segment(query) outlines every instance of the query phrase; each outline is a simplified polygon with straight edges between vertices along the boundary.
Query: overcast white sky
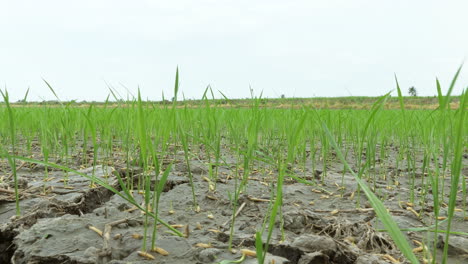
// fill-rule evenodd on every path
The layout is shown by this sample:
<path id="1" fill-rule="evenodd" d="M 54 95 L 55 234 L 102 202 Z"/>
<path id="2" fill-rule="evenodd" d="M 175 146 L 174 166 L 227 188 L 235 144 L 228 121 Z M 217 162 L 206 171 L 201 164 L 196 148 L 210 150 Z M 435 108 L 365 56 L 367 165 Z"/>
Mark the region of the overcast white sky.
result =
<path id="1" fill-rule="evenodd" d="M 410 86 L 415 86 L 420 95 L 436 95 L 435 76 L 439 77 L 445 91 L 457 68 L 468 56 L 468 1 L 395 0 L 389 1 L 364 0 L 288 1 L 264 0 L 238 0 L 234 1 L 212 0 L 183 1 L 129 0 L 82 0 L 78 1 L 58 0 L 0 0 L 0 85 L 8 89 L 12 101 L 21 99 L 30 86 L 29 100 L 54 99 L 53 95 L 40 78 L 46 79 L 54 88 L 62 100 L 105 100 L 109 92 L 105 82 L 111 83 L 124 97 L 127 93 L 123 85 L 135 94 L 139 85 L 145 99 L 159 100 L 163 90 L 167 98 L 171 98 L 176 66 L 180 67 L 181 89 L 186 98 L 200 98 L 208 84 L 232 98 L 250 97 L 249 84 L 258 95 L 262 90 L 265 97 L 279 97 L 282 93 L 289 97 L 338 96 L 372 96 L 381 95 L 395 88 L 393 76 L 395 72 L 405 93 Z M 465 65 L 454 93 L 458 94 L 468 86 L 468 65 Z"/>

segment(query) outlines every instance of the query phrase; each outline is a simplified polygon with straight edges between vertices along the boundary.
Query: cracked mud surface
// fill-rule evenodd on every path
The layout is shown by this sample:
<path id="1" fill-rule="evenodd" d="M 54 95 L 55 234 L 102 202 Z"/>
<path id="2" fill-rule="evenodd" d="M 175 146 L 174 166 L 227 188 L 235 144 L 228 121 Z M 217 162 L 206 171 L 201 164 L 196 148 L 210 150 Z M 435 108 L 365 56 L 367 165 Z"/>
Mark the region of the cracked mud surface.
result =
<path id="1" fill-rule="evenodd" d="M 155 263 L 137 254 L 142 250 L 142 237 L 144 233 L 144 215 L 121 197 L 102 187 L 90 186 L 89 180 L 77 175 L 54 171 L 50 172 L 49 180 L 44 183 L 41 168 L 30 168 L 25 166 L 18 171 L 22 182 L 21 217 L 15 217 L 15 205 L 11 193 L 0 193 L 0 263 Z M 377 263 L 392 263 L 392 258 L 404 262 L 400 252 L 386 233 L 377 231 L 383 227 L 361 193 L 359 209 L 356 205 L 357 196 L 355 182 L 350 174 L 341 174 L 342 165 L 337 163 L 330 166 L 327 176 L 321 181 L 319 170 L 305 168 L 304 178 L 320 184 L 310 186 L 287 178 L 284 187 L 283 222 L 277 221 L 269 248 L 268 263 Z M 233 214 L 229 194 L 234 192 L 233 166 L 218 166 L 219 176 L 214 192 L 205 179 L 208 173 L 208 164 L 199 160 L 192 160 L 190 168 L 194 178 L 194 187 L 200 211 L 195 210 L 186 166 L 182 155 L 176 157 L 161 199 L 159 217 L 183 232 L 188 228 L 190 235 L 186 238 L 174 236 L 164 227 L 158 227 L 157 245 L 170 253 L 166 257 L 150 251 L 158 263 L 216 263 L 222 260 L 241 258 L 239 250 L 244 248 L 255 250 L 254 233 L 261 228 L 268 210 L 270 196 L 276 172 L 261 170 L 260 166 L 252 171 L 247 189 L 243 192 L 238 203 L 243 206 L 235 222 L 233 243 L 236 254 L 228 251 L 230 220 Z M 427 206 L 413 205 L 414 210 L 420 213 L 419 217 L 408 209 L 409 205 L 400 201 L 408 201 L 409 183 L 401 180 L 398 186 L 387 187 L 392 180 L 371 183 L 401 228 L 412 228 L 430 225 L 432 212 L 423 208 L 430 208 L 431 196 L 427 195 Z M 115 173 L 126 174 L 132 176 L 136 186 L 142 169 L 134 168 L 130 172 L 117 168 L 98 166 L 94 174 L 118 189 Z M 468 263 L 468 240 L 462 236 L 454 236 L 450 243 L 450 263 Z M 453 226 L 454 231 L 466 232 L 468 225 L 461 212 L 457 212 Z M 90 225 L 104 232 L 106 224 L 115 223 L 110 230 L 107 243 L 98 233 L 89 228 Z M 427 233 L 407 232 L 408 239 L 420 241 Z M 140 205 L 143 198 L 136 189 L 133 196 Z M 242 263 L 256 263 L 256 259 L 248 258 Z M 92 167 L 80 171 L 89 175 L 92 171 Z M 280 231 L 280 225 L 284 226 L 284 235 Z M 146 240 L 151 243 L 151 231 Z M 444 243 L 442 239 L 437 243 L 440 247 Z M 63 180 L 66 176 L 68 180 L 66 187 Z M 4 185 L 4 190 L 13 190 Z M 153 230 L 151 221 L 149 230 Z"/>

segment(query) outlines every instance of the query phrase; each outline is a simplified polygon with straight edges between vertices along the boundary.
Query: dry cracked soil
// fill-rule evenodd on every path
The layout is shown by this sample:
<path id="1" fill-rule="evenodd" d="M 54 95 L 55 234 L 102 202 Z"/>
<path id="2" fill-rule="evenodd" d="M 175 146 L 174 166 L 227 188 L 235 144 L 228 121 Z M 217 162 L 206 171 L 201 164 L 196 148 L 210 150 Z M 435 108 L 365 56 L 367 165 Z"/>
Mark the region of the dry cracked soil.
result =
<path id="1" fill-rule="evenodd" d="M 80 263 L 217 263 L 223 260 L 237 259 L 241 257 L 240 249 L 255 250 L 255 233 L 262 228 L 270 203 L 271 194 L 277 172 L 262 170 L 258 167 L 253 169 L 246 189 L 242 193 L 238 203 L 240 209 L 236 218 L 232 242 L 234 249 L 231 253 L 228 249 L 231 220 L 234 213 L 229 194 L 234 193 L 234 165 L 218 166 L 219 175 L 215 190 L 210 190 L 210 182 L 206 180 L 208 165 L 202 160 L 190 160 L 190 167 L 193 175 L 196 198 L 200 210 L 196 210 L 183 153 L 179 153 L 173 160 L 174 165 L 168 177 L 159 208 L 159 216 L 188 236 L 179 238 L 163 227 L 158 227 L 156 245 L 170 253 L 165 256 L 149 251 L 154 261 L 141 255 L 145 215 L 119 196 L 103 187 L 90 185 L 89 180 L 81 176 L 51 169 L 48 179 L 44 181 L 44 166 L 24 164 L 18 170 L 21 216 L 17 217 L 15 213 L 14 191 L 10 171 L 6 166 L 2 167 L 3 182 L 0 188 L 0 263 L 36 263 Z M 316 185 L 307 185 L 288 178 L 284 186 L 284 199 L 281 216 L 277 222 L 270 242 L 267 263 L 311 264 L 315 263 L 376 264 L 406 262 L 387 234 L 377 230 L 383 228 L 363 195 L 355 192 L 357 186 L 351 175 L 342 171 L 342 164 L 330 162 L 326 178 L 321 176 L 322 168 L 305 168 L 299 172 L 306 180 L 316 182 Z M 400 179 L 399 184 L 390 186 L 392 171 L 387 167 L 388 180 L 369 183 L 383 201 L 401 228 L 417 228 L 432 225 L 431 195 L 427 194 L 426 204 L 408 204 L 410 183 Z M 115 175 L 136 181 L 143 171 L 137 167 L 128 169 L 100 165 L 95 168 L 95 175 L 121 191 Z M 453 236 L 449 244 L 450 263 L 468 263 L 468 238 L 461 236 Z M 461 212 L 456 212 L 453 230 L 464 232 L 468 231 L 468 225 Z M 426 239 L 433 233 L 411 231 L 405 233 L 411 242 Z M 140 204 L 144 199 L 136 189 L 133 196 Z M 257 263 L 255 258 L 247 257 L 243 263 Z M 89 167 L 79 171 L 91 175 L 93 168 Z M 444 241 L 440 236 L 437 246 L 442 248 Z M 151 230 L 147 238 L 149 245 L 151 240 Z M 148 229 L 153 230 L 151 220 Z M 422 252 L 417 255 L 422 259 Z"/>

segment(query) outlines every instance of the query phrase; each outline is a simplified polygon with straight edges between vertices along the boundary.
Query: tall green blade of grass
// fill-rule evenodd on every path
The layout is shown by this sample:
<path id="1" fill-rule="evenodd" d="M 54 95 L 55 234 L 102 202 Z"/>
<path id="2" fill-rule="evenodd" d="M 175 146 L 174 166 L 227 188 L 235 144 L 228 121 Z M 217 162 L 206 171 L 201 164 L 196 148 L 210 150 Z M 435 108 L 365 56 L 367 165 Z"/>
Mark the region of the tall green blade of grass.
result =
<path id="1" fill-rule="evenodd" d="M 49 83 L 44 79 L 42 79 L 54 95 L 58 101 L 62 106 L 64 106 L 62 102 L 58 96 L 55 91 Z"/>
<path id="2" fill-rule="evenodd" d="M 440 83 L 438 79 L 436 79 L 436 83 L 438 98 L 439 105 L 439 109 L 441 109 L 443 106 L 444 102 L 444 98 L 442 92 Z"/>
<path id="3" fill-rule="evenodd" d="M 177 102 L 177 99 L 179 87 L 179 69 L 177 65 L 176 72 L 175 82 L 174 89 L 174 101 L 173 99 L 174 106 Z"/>
<path id="4" fill-rule="evenodd" d="M 22 100 L 23 103 L 26 103 L 27 102 L 27 98 L 30 90 L 29 86 L 28 88 L 23 99 Z"/>
<path id="5" fill-rule="evenodd" d="M 218 91 L 226 101 L 227 102 L 231 102 L 231 100 L 223 93 L 219 90 Z"/>
<path id="6" fill-rule="evenodd" d="M 398 99 L 400 104 L 400 108 L 402 111 L 404 115 L 404 108 L 405 110 L 404 103 L 404 102 L 401 90 L 399 84 L 396 74 L 395 76 L 395 80 L 397 87 Z"/>
<path id="7" fill-rule="evenodd" d="M 463 65 L 464 64 L 460 65 L 455 75 L 452 80 L 446 95 L 443 100 L 442 110 L 450 107 L 451 94 L 452 92 L 459 75 L 463 66 Z"/>
<path id="8" fill-rule="evenodd" d="M 6 104 L 8 114 L 9 124 L 9 129 L 11 144 L 11 150 L 14 156 L 16 154 L 16 137 L 15 118 L 14 113 L 10 104 L 9 99 L 8 91 L 3 92 L 1 89 L 0 92 Z M 16 216 L 20 216 L 21 212 L 20 211 L 19 200 L 18 181 L 16 167 L 16 159 L 8 154 L 8 150 L 7 148 L 6 154 L 11 167 L 14 181 L 15 196 L 16 212 Z"/>
<path id="9" fill-rule="evenodd" d="M 454 149 L 454 158 L 452 163 L 451 174 L 451 184 L 449 201 L 448 214 L 448 222 L 446 230 L 447 230 L 445 238 L 444 249 L 444 255 L 443 264 L 447 263 L 447 259 L 451 226 L 454 214 L 455 209 L 461 170 L 462 166 L 462 159 L 464 146 L 463 143 L 464 133 L 465 117 L 468 98 L 468 90 L 465 90 L 461 97 L 460 106 L 457 114 L 458 114 L 457 124 L 456 128 L 454 142 L 455 140 Z M 457 77 L 460 70 L 459 69 L 456 75 Z"/>

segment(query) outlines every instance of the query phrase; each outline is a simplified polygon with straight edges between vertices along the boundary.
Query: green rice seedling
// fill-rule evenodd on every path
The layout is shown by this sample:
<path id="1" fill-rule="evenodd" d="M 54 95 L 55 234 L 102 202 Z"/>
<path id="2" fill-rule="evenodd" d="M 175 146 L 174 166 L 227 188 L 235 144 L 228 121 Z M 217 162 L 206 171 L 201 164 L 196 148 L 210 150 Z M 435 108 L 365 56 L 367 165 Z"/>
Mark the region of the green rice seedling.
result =
<path id="1" fill-rule="evenodd" d="M 186 162 L 187 168 L 187 172 L 189 177 L 189 181 L 191 186 L 192 194 L 192 198 L 194 209 L 197 211 L 199 211 L 198 205 L 196 197 L 194 184 L 193 180 L 193 176 L 191 170 L 189 159 L 189 154 L 188 145 L 187 141 L 188 137 L 183 131 L 180 131 L 180 137 L 181 139 L 184 152 L 184 157 Z"/>
<path id="2" fill-rule="evenodd" d="M 88 161 L 88 140 L 89 134 L 88 136 L 89 131 L 88 126 L 89 126 L 88 122 L 87 122 L 83 129 L 82 146 L 81 164 L 82 166 L 86 166 Z"/>
<path id="3" fill-rule="evenodd" d="M 95 169 L 96 169 L 98 154 L 98 149 L 99 147 L 97 141 L 97 136 L 96 127 L 94 126 L 94 122 L 92 122 L 92 115 L 93 105 L 90 105 L 90 106 L 86 115 L 85 116 L 89 129 L 90 129 L 93 146 L 93 162 L 92 177 L 93 175 L 90 185 L 92 188 L 94 185 Z"/>
<path id="4" fill-rule="evenodd" d="M 148 175 L 146 175 L 147 171 L 144 171 L 144 181 L 145 179 L 144 186 L 144 204 L 145 208 L 149 211 L 151 211 L 150 201 L 151 189 L 150 191 L 151 181 L 151 177 Z M 146 246 L 147 240 L 148 230 L 149 218 L 148 214 L 145 214 L 144 221 L 144 233 L 142 247 L 142 249 L 145 253 L 147 250 L 147 244 Z M 156 229 L 156 227 L 153 228 Z"/>
<path id="5" fill-rule="evenodd" d="M 127 170 L 126 171 L 126 185 L 127 185 L 129 189 L 133 190 L 134 188 L 134 183 L 132 177 L 130 177 L 129 170 L 133 164 L 132 161 L 133 157 L 132 148 L 133 148 L 132 144 L 134 135 L 133 136 L 132 121 L 132 112 L 134 105 L 133 103 L 130 109 L 130 107 L 125 108 L 125 112 L 123 115 L 125 121 L 124 124 L 122 131 L 124 131 L 123 140 L 123 147 L 125 154 L 125 162 Z"/>
<path id="6" fill-rule="evenodd" d="M 114 166 L 113 152 L 114 148 L 114 140 L 115 134 L 114 130 L 109 129 L 106 127 L 102 127 L 100 131 L 101 131 L 100 135 L 105 139 L 107 139 L 106 143 L 107 143 L 105 147 L 104 148 L 105 161 L 104 166 L 106 173 L 108 173 L 108 166 L 106 165 Z M 107 112 L 104 117 L 106 118 L 100 123 L 104 124 L 105 122 L 104 120 L 112 120 L 115 113 L 118 108 L 114 108 Z M 104 109 L 107 109 L 107 103 L 105 107 Z"/>
<path id="7" fill-rule="evenodd" d="M 203 116 L 205 122 L 203 138 L 207 160 L 208 160 L 208 167 L 209 177 L 212 181 L 214 190 L 216 189 L 216 186 L 218 174 L 218 167 L 220 160 L 220 138 L 218 134 L 219 128 L 217 113 L 215 107 L 212 107 L 207 95 L 208 91 L 212 94 L 212 101 L 214 101 L 214 95 L 212 90 L 209 85 L 205 90 L 203 95 L 202 100 L 205 104 L 204 110 L 205 112 Z M 216 159 L 212 162 L 212 156 Z"/>
<path id="8" fill-rule="evenodd" d="M 241 140 L 239 136 L 238 130 L 235 129 L 231 120 L 229 120 L 228 123 L 231 130 L 231 136 L 234 142 L 234 147 L 236 152 L 236 156 L 237 160 L 233 178 L 234 178 L 234 188 L 232 194 L 228 192 L 228 197 L 232 207 L 232 214 L 230 230 L 230 234 L 228 244 L 228 249 L 231 250 L 232 248 L 232 244 L 234 233 L 235 224 L 236 218 L 236 213 L 238 206 L 238 201 L 240 194 L 242 190 L 239 185 L 239 162 L 241 158 L 241 149 L 240 151 Z"/>
<path id="9" fill-rule="evenodd" d="M 265 260 L 265 257 L 266 253 L 264 250 L 264 248 L 262 238 L 262 233 L 258 231 L 257 230 L 255 237 L 255 244 L 257 259 L 257 263 L 259 264 L 263 264 Z"/>
<path id="10" fill-rule="evenodd" d="M 195 186 L 193 182 L 193 177 L 189 159 L 189 147 L 188 142 L 189 136 L 184 130 L 184 122 L 181 118 L 177 116 L 177 107 L 176 109 L 177 103 L 177 96 L 179 89 L 179 67 L 176 70 L 176 76 L 174 86 L 174 100 L 172 104 L 172 112 L 171 118 L 173 119 L 175 132 L 179 134 L 182 143 L 182 147 L 184 151 L 184 158 L 187 165 L 187 171 L 192 192 L 192 197 L 193 209 L 198 212 L 200 210 L 195 192 Z M 184 111 L 187 117 L 187 113 L 188 111 L 185 106 Z"/>
<path id="11" fill-rule="evenodd" d="M 21 99 L 22 104 L 27 104 L 27 99 L 29 94 L 30 88 L 29 86 L 28 89 L 27 89 L 25 94 L 22 100 Z"/>
<path id="12" fill-rule="evenodd" d="M 430 159 L 430 155 L 429 150 L 431 148 L 426 148 L 424 152 L 423 162 L 421 170 L 421 186 L 423 186 L 423 192 L 420 196 L 420 199 L 419 204 L 425 205 L 426 201 L 426 196 L 428 193 L 429 188 L 430 184 L 427 180 L 426 182 L 426 176 L 428 173 L 428 168 Z M 423 208 L 423 206 L 421 210 L 425 209 Z"/>
<path id="13" fill-rule="evenodd" d="M 12 170 L 13 178 L 14 182 L 15 198 L 16 216 L 20 216 L 21 212 L 19 203 L 19 199 L 18 180 L 16 168 L 16 160 L 14 156 L 16 152 L 16 135 L 15 118 L 15 114 L 10 104 L 9 99 L 8 91 L 6 90 L 4 91 L 0 90 L 0 94 L 1 93 L 7 108 L 7 113 L 9 122 L 9 127 L 11 150 L 13 156 L 8 154 L 8 150 L 9 149 L 5 150 L 7 159 L 8 159 L 10 166 Z"/>
<path id="14" fill-rule="evenodd" d="M 190 164 L 189 157 L 188 135 L 183 129 L 183 121 L 181 120 L 177 120 L 177 126 L 179 135 L 181 140 L 184 153 L 184 158 L 187 166 L 187 170 L 189 178 L 190 185 L 191 187 L 193 207 L 196 211 L 200 211 L 200 209 L 196 198 L 194 182 L 193 181 L 193 177 Z M 179 89 L 179 73 L 177 68 L 176 75 L 176 79 L 174 91 L 176 97 L 177 94 Z M 175 114 L 176 109 L 176 105 L 174 101 L 173 108 L 174 115 L 173 118 L 178 118 Z M 185 104 L 184 113 L 187 114 L 188 110 L 187 111 L 187 107 Z"/>
<path id="15" fill-rule="evenodd" d="M 328 138 L 322 133 L 319 134 L 320 138 L 320 144 L 321 142 L 320 149 L 320 154 L 321 154 L 320 158 L 322 161 L 322 166 L 323 164 L 321 178 L 321 183 L 323 183 L 324 182 L 328 172 L 328 161 L 327 163 L 329 152 L 329 145 Z"/>
<path id="16" fill-rule="evenodd" d="M 246 190 L 247 186 L 248 179 L 250 172 L 250 166 L 255 152 L 257 148 L 258 140 L 258 136 L 260 129 L 260 124 L 262 123 L 263 119 L 262 113 L 260 111 L 259 106 L 261 95 L 260 98 L 252 98 L 253 104 L 249 111 L 250 112 L 248 116 L 250 120 L 248 121 L 247 132 L 247 145 L 243 155 L 244 160 L 243 163 L 243 175 L 242 180 L 239 187 L 243 190 Z"/>
<path id="17" fill-rule="evenodd" d="M 403 123 L 402 127 L 403 131 L 403 135 L 401 144 L 404 146 L 408 146 L 410 143 L 408 139 L 409 139 L 409 133 L 407 123 L 407 116 L 404 105 L 404 100 L 402 94 L 396 75 L 395 76 L 395 80 L 397 88 L 398 96 L 401 112 L 403 119 Z M 410 153 L 410 150 L 405 147 L 404 150 L 404 154 L 406 154 L 407 168 L 412 170 L 408 170 L 414 173 L 411 173 L 410 182 L 410 202 L 414 204 L 414 181 L 415 177 L 414 172 L 415 168 L 414 167 L 414 161 L 412 153 Z"/>
<path id="18" fill-rule="evenodd" d="M 309 132 L 308 135 L 308 139 L 310 146 L 310 155 L 311 169 L 313 173 L 317 170 L 316 166 L 317 162 L 317 157 L 316 157 L 318 150 L 318 146 L 317 148 L 316 143 L 318 140 L 317 141 L 315 135 L 313 132 Z"/>
<path id="19" fill-rule="evenodd" d="M 50 147 L 50 143 L 51 134 L 49 130 L 48 129 L 48 117 L 49 111 L 45 106 L 43 110 L 45 114 L 43 119 L 41 119 L 41 135 L 40 133 L 41 141 L 41 150 L 43 157 L 44 160 L 47 164 L 49 161 Z M 47 181 L 49 175 L 49 171 L 48 166 L 44 166 L 43 188 L 43 192 L 45 195 L 46 191 L 46 186 L 45 182 Z"/>
<path id="20" fill-rule="evenodd" d="M 151 178 L 148 171 L 149 160 L 148 149 L 149 145 L 146 128 L 145 117 L 143 110 L 143 103 L 141 97 L 140 90 L 138 89 L 137 114 L 138 115 L 137 122 L 138 136 L 139 134 L 138 141 L 140 149 L 140 157 L 141 165 L 143 169 L 143 179 L 144 201 L 144 205 L 148 212 L 150 210 L 150 199 L 151 191 L 150 193 Z M 142 249 L 145 253 L 147 250 L 146 242 L 147 240 L 148 225 L 149 215 L 145 213 L 144 222 L 144 233 Z"/>
<path id="21" fill-rule="evenodd" d="M 160 179 L 158 179 L 159 167 L 157 164 L 159 163 L 158 159 L 152 159 L 155 163 L 155 176 L 157 184 L 153 192 L 153 199 L 154 213 L 155 215 L 153 224 L 153 228 L 151 246 L 152 251 L 156 248 L 157 230 L 157 222 L 159 210 L 159 206 L 160 198 L 165 186 L 169 173 L 171 170 L 172 164 L 168 166 L 162 175 Z"/>
<path id="22" fill-rule="evenodd" d="M 281 209 L 282 203 L 283 185 L 286 168 L 285 164 L 281 162 L 279 165 L 280 169 L 277 182 L 276 194 L 275 199 L 270 201 L 274 201 L 272 205 L 271 211 L 269 213 L 269 221 L 267 232 L 267 238 L 263 247 L 262 242 L 262 238 L 257 231 L 256 240 L 256 245 L 258 255 L 257 256 L 258 264 L 263 264 L 265 260 L 266 256 L 268 252 L 269 245 L 273 232 L 275 226 L 276 218 Z M 261 247 L 262 249 L 257 248 L 257 247 Z"/>

